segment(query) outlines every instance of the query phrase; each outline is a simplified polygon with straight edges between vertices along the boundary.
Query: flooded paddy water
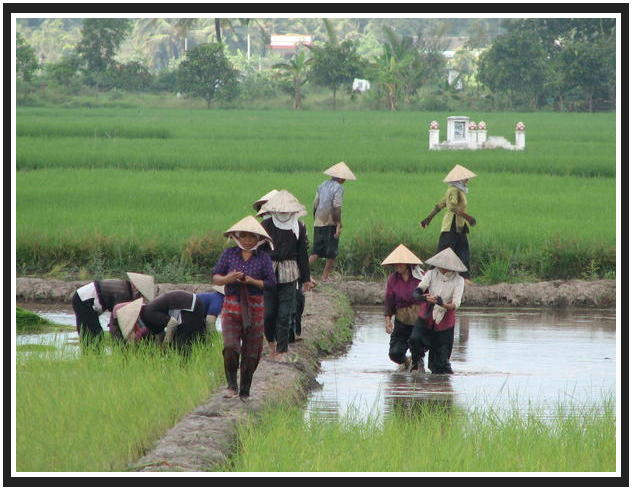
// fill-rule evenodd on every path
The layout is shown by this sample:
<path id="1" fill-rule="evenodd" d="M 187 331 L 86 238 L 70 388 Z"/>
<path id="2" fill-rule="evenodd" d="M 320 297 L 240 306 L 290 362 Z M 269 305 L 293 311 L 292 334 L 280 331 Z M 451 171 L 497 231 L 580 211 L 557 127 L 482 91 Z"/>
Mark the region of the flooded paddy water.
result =
<path id="1" fill-rule="evenodd" d="M 616 396 L 616 316 L 613 310 L 593 309 L 589 310 L 571 309 L 562 310 L 462 308 L 458 316 L 451 362 L 454 371 L 453 375 L 434 375 L 429 372 L 404 372 L 388 358 L 389 335 L 385 332 L 382 308 L 369 307 L 356 310 L 356 329 L 352 345 L 344 356 L 322 360 L 322 371 L 317 380 L 323 387 L 310 396 L 307 412 L 325 419 L 336 418 L 345 415 L 363 418 L 375 413 L 386 414 L 396 409 L 435 404 L 453 407 L 459 411 L 493 408 L 497 411 L 539 409 L 538 413 L 545 417 L 563 408 L 581 408 L 600 405 L 608 395 Z"/>
<path id="2" fill-rule="evenodd" d="M 599 404 L 616 393 L 617 370 L 616 317 L 614 310 L 594 309 L 547 310 L 530 308 L 461 308 L 458 318 L 451 360 L 454 374 L 448 375 L 401 371 L 387 356 L 390 335 L 385 333 L 382 308 L 364 307 L 356 310 L 354 342 L 343 356 L 321 360 L 321 372 L 317 379 L 322 388 L 310 394 L 306 412 L 324 419 L 333 419 L 347 414 L 362 418 L 374 413 L 387 414 L 398 408 L 411 408 L 417 405 L 438 404 L 463 410 L 492 407 L 498 410 L 539 408 L 542 415 L 546 416 L 560 408 L 582 408 Z M 17 345 L 51 345 L 74 353 L 79 350 L 77 332 L 73 331 L 16 336 Z M 24 308 L 56 323 L 74 326 L 75 320 L 69 305 L 21 304 Z M 101 316 L 102 326 L 107 326 L 109 312 Z"/>

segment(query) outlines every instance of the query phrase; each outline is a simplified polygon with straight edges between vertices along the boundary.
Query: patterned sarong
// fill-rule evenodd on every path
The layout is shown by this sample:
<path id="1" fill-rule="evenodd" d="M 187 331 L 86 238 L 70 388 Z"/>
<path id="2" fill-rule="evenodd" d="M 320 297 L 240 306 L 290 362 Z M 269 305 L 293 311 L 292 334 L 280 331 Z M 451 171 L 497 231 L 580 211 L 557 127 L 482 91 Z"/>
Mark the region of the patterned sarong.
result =
<path id="1" fill-rule="evenodd" d="M 223 306 L 221 317 L 222 330 L 224 347 L 232 349 L 244 357 L 253 357 L 259 359 L 263 348 L 264 326 L 264 304 L 262 295 L 248 295 L 247 300 L 250 308 L 251 326 L 243 326 L 242 310 L 239 296 L 231 295 L 226 295 Z"/>

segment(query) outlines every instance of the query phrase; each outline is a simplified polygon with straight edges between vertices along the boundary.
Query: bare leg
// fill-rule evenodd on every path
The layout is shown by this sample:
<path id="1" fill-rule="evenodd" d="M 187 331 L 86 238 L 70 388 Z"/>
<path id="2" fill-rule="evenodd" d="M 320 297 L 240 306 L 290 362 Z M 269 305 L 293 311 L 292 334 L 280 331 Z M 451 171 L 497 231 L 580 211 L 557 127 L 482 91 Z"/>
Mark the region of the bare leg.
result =
<path id="1" fill-rule="evenodd" d="M 309 264 L 311 265 L 318 259 L 318 255 L 314 254 L 313 254 L 309 256 Z"/>
<path id="2" fill-rule="evenodd" d="M 336 260 L 334 259 L 326 259 L 326 262 L 322 276 L 322 281 L 326 281 L 334 268 Z"/>
<path id="3" fill-rule="evenodd" d="M 271 342 L 267 342 L 269 355 L 269 360 L 275 361 L 277 359 L 276 348 L 276 341 L 269 341 Z"/>

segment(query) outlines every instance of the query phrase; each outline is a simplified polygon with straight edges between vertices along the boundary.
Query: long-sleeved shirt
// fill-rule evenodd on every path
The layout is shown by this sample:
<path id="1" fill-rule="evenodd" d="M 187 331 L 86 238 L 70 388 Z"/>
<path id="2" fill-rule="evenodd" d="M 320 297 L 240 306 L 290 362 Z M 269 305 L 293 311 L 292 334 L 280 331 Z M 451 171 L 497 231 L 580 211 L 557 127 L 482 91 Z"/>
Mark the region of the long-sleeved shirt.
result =
<path id="1" fill-rule="evenodd" d="M 318 187 L 313 206 L 314 210 L 314 226 L 318 227 L 336 225 L 341 219 L 340 212 L 343 204 L 344 186 L 333 178 L 325 181 Z"/>
<path id="2" fill-rule="evenodd" d="M 213 271 L 213 275 L 226 275 L 232 271 L 241 271 L 246 275 L 258 280 L 262 280 L 264 284 L 264 290 L 270 290 L 276 285 L 276 277 L 274 273 L 270 256 L 258 248 L 253 253 L 249 260 L 245 261 L 242 256 L 240 247 L 236 246 L 225 249 L 218 261 Z M 225 296 L 230 295 L 239 296 L 241 288 L 241 284 L 237 282 L 225 284 Z M 252 285 L 248 285 L 248 291 L 249 295 L 262 295 L 263 291 Z"/>
<path id="3" fill-rule="evenodd" d="M 447 309 L 435 304 L 423 302 L 418 315 L 423 318 L 427 318 L 432 317 L 434 323 L 433 328 L 438 331 L 449 329 L 455 325 L 455 314 L 458 307 L 460 306 L 464 290 L 464 278 L 455 272 L 448 275 L 442 275 L 437 268 L 428 271 L 418 285 L 422 291 L 429 290 L 430 295 L 442 297 L 443 304 L 454 303 L 455 309 Z"/>
<path id="4" fill-rule="evenodd" d="M 299 235 L 297 238 L 292 230 L 286 230 L 277 228 L 270 217 L 261 223 L 273 241 L 274 248 L 272 252 L 268 244 L 263 245 L 260 249 L 270 255 L 274 265 L 291 260 L 295 261 L 298 269 L 298 277 L 292 278 L 282 278 L 279 271 L 277 280 L 283 283 L 298 280 L 300 284 L 310 281 L 310 268 L 308 258 L 308 241 L 305 224 L 299 220 Z"/>
<path id="5" fill-rule="evenodd" d="M 396 315 L 396 310 L 404 307 L 408 307 L 414 304 L 420 304 L 420 301 L 414 300 L 413 295 L 414 290 L 418 287 L 420 280 L 414 277 L 410 274 L 406 282 L 403 278 L 397 271 L 388 276 L 385 292 L 384 301 L 384 316 L 391 316 Z"/>
<path id="6" fill-rule="evenodd" d="M 455 215 L 456 223 L 456 232 L 463 232 L 466 222 L 464 218 L 459 215 L 455 214 L 456 209 L 465 213 L 467 209 L 467 201 L 466 194 L 455 186 L 449 186 L 441 200 L 435 205 L 434 209 L 439 211 L 446 207 L 441 226 L 441 232 L 450 232 L 452 222 Z"/>

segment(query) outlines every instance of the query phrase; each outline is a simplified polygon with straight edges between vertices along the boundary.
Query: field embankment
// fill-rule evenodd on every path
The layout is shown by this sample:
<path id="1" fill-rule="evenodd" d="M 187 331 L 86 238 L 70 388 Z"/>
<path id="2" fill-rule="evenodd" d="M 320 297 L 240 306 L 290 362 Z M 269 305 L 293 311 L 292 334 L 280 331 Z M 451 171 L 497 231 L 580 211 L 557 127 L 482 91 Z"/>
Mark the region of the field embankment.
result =
<path id="1" fill-rule="evenodd" d="M 465 286 L 463 306 L 484 307 L 588 307 L 607 308 L 616 306 L 616 281 L 608 279 L 589 281 L 575 279 L 566 281 L 559 280 L 529 283 L 485 285 L 472 284 Z M 24 277 L 17 277 L 16 282 L 16 296 L 19 301 L 32 302 L 69 303 L 72 295 L 77 288 L 83 285 L 88 281 L 69 281 Z M 327 284 L 347 297 L 353 305 L 381 305 L 383 301 L 384 282 L 350 281 L 334 281 Z M 193 292 L 207 292 L 211 290 L 211 284 L 181 284 L 163 283 L 158 285 L 158 294 L 172 290 L 181 289 Z"/>

